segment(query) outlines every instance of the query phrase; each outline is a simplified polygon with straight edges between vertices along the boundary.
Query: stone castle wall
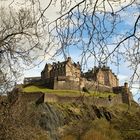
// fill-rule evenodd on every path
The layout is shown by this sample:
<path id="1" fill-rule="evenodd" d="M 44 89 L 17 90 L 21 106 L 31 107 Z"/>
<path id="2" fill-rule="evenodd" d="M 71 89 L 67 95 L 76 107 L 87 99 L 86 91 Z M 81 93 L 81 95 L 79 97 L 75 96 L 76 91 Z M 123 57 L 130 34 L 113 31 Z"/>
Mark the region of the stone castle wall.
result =
<path id="1" fill-rule="evenodd" d="M 87 81 L 87 80 L 83 78 L 82 80 L 78 81 L 79 80 L 75 81 L 77 80 L 74 81 L 73 79 L 69 79 L 68 77 L 58 77 L 49 81 L 49 78 L 48 80 L 48 84 L 47 81 L 45 85 L 50 88 L 53 89 L 58 90 L 56 89 L 61 90 L 82 90 L 83 87 L 87 87 L 85 88 L 88 89 L 90 91 L 108 92 L 113 92 L 113 91 L 112 87 L 107 86 L 99 84 L 93 81 Z"/>
<path id="2" fill-rule="evenodd" d="M 114 93 L 121 94 L 123 104 L 124 103 L 127 103 L 125 104 L 131 105 L 131 100 L 134 100 L 132 98 L 132 94 L 128 86 L 128 83 L 124 83 L 124 86 L 114 87 L 113 90 Z"/>
<path id="3" fill-rule="evenodd" d="M 54 85 L 53 89 L 57 89 L 60 90 L 58 89 L 63 90 L 79 90 L 79 82 L 73 81 L 67 81 L 69 82 L 63 81 L 54 81 Z"/>
<path id="4" fill-rule="evenodd" d="M 109 80 L 108 75 L 104 72 L 99 69 L 99 71 L 96 76 L 97 81 L 96 79 L 96 81 L 100 84 L 105 85 L 109 83 L 104 81 L 108 81 Z M 104 75 L 106 74 L 106 76 Z"/>
<path id="5" fill-rule="evenodd" d="M 114 96 L 116 97 L 111 97 L 111 100 L 107 99 L 109 98 L 92 97 L 83 97 L 85 98 L 79 97 L 71 97 L 65 96 L 67 97 L 55 95 L 49 94 L 45 94 L 44 102 L 50 102 L 65 103 L 78 103 L 82 102 L 90 104 L 92 104 L 100 106 L 105 106 L 119 104 L 123 103 L 121 94 Z"/>
<path id="6" fill-rule="evenodd" d="M 68 77 L 64 76 L 58 76 L 58 77 L 50 79 L 47 79 L 44 83 L 45 86 L 51 89 L 60 90 L 79 90 L 79 81 L 78 80 L 74 80 Z"/>
<path id="7" fill-rule="evenodd" d="M 21 101 L 24 102 L 29 102 L 27 103 L 31 102 L 35 102 L 37 104 L 43 103 L 44 102 L 44 98 L 45 94 L 41 92 L 28 92 L 30 93 L 23 92 L 17 88 L 16 87 L 13 91 L 8 94 L 8 100 L 11 104 L 15 104 L 13 103 L 17 102 L 17 100 L 21 102 Z"/>
<path id="8" fill-rule="evenodd" d="M 74 103 L 83 102 L 91 104 L 94 104 L 100 106 L 113 105 L 117 104 L 124 103 L 128 104 L 130 107 L 132 98 L 131 97 L 131 93 L 128 87 L 128 84 L 126 83 L 125 82 L 124 86 L 118 87 L 113 88 L 114 94 L 115 92 L 117 93 L 116 96 L 111 96 L 111 95 L 105 98 L 99 97 L 89 96 L 85 96 L 83 99 L 83 96 L 78 96 L 73 97 L 69 96 L 60 96 L 53 94 L 38 92 L 32 92 L 28 93 L 22 92 L 20 88 L 16 88 L 9 94 L 8 95 L 8 100 L 9 100 L 11 104 L 13 104 L 18 100 L 19 100 L 23 102 L 36 102 L 34 103 L 39 104 L 45 102 L 54 102 L 63 103 L 67 102 Z M 74 87 L 77 88 L 77 85 Z M 67 87 L 68 89 L 71 87 Z M 61 86 L 64 87 L 64 85 Z M 73 90 L 73 87 L 72 88 Z"/>
<path id="9" fill-rule="evenodd" d="M 93 91 L 106 92 L 113 92 L 112 87 L 103 85 L 98 83 L 94 81 L 86 81 L 85 83 L 85 87 L 89 90 Z"/>
<path id="10" fill-rule="evenodd" d="M 111 87 L 115 87 L 119 86 L 119 81 L 116 75 L 113 74 L 111 70 L 109 73 L 109 80 L 110 78 L 109 82 L 110 80 L 110 85 Z"/>

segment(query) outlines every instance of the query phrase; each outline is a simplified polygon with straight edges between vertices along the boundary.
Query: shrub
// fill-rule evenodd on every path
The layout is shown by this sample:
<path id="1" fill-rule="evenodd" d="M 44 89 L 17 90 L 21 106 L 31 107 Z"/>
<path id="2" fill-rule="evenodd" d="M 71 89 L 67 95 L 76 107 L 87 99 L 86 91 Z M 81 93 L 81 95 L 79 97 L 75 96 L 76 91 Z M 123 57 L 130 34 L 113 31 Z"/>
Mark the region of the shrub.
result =
<path id="1" fill-rule="evenodd" d="M 104 135 L 100 132 L 92 129 L 93 130 L 89 130 L 81 139 L 82 140 L 111 140 L 109 138 Z"/>

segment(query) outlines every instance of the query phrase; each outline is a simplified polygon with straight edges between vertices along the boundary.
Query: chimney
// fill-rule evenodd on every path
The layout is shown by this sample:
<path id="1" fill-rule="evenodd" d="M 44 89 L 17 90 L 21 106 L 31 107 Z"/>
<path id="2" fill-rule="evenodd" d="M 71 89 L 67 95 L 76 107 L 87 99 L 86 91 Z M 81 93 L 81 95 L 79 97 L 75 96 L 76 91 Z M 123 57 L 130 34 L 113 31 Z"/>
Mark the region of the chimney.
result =
<path id="1" fill-rule="evenodd" d="M 72 62 L 71 57 L 68 57 L 67 60 L 67 62 Z"/>
<path id="2" fill-rule="evenodd" d="M 126 88 L 128 88 L 128 83 L 126 81 L 124 84 L 125 89 Z"/>

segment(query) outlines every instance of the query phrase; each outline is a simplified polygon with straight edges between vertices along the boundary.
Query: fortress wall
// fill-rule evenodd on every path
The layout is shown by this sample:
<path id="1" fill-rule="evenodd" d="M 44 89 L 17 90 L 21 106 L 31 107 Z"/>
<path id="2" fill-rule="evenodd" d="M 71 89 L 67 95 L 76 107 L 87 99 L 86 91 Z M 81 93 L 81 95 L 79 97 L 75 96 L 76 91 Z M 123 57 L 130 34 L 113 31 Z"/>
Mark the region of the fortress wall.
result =
<path id="1" fill-rule="evenodd" d="M 132 98 L 132 94 L 129 88 L 128 89 L 128 84 L 126 83 L 124 83 L 124 86 L 115 87 L 113 88 L 113 92 L 119 94 L 117 93 L 121 93 L 122 97 L 122 102 L 130 105 L 131 103 Z"/>
<path id="2" fill-rule="evenodd" d="M 19 95 L 19 98 L 22 98 L 20 99 L 28 102 L 33 102 L 31 101 L 35 102 L 38 102 L 40 99 L 40 103 L 43 103 L 44 101 L 44 93 L 40 92 L 34 92 L 24 93 L 25 92 L 17 94 Z"/>
<path id="3" fill-rule="evenodd" d="M 46 102 L 51 103 L 58 102 L 59 101 L 59 97 L 57 95 L 53 94 L 45 93 L 44 100 L 45 104 Z"/>
<path id="4" fill-rule="evenodd" d="M 22 102 L 35 102 L 37 104 L 45 102 L 44 101 L 44 93 L 40 92 L 28 92 L 30 93 L 22 92 L 12 92 L 14 93 L 10 93 L 8 96 L 8 99 L 11 104 L 13 104 L 18 100 Z"/>
<path id="5" fill-rule="evenodd" d="M 79 90 L 79 81 L 54 81 L 54 88 L 52 89 L 56 89 L 67 90 Z"/>
<path id="6" fill-rule="evenodd" d="M 122 101 L 122 96 L 120 95 L 116 95 L 115 97 L 111 97 L 111 100 L 110 100 L 107 98 L 90 97 L 83 97 L 85 98 L 78 96 L 80 97 L 74 97 L 64 96 L 60 96 L 51 94 L 47 94 L 47 92 L 45 95 L 44 102 L 50 102 L 65 103 L 79 103 L 83 102 L 85 103 L 92 104 L 100 106 L 106 106 L 118 104 L 124 103 Z"/>
<path id="7" fill-rule="evenodd" d="M 99 85 L 98 90 L 98 91 L 103 92 L 113 92 L 112 87 L 105 86 L 103 85 Z"/>
<path id="8" fill-rule="evenodd" d="M 109 97 L 104 98 L 102 97 L 95 97 L 91 96 L 87 97 L 80 96 L 76 97 L 64 96 L 59 96 L 55 94 L 44 93 L 40 92 L 33 92 L 29 93 L 16 93 L 16 96 L 17 94 L 16 98 L 13 96 L 11 97 L 15 99 L 10 101 L 13 101 L 10 103 L 14 104 L 17 100 L 23 103 L 28 102 L 28 103 L 31 102 L 35 102 L 37 104 L 43 103 L 44 102 L 53 103 L 57 102 L 55 103 L 82 103 L 80 102 L 84 103 L 96 105 L 101 106 L 112 106 L 116 104 L 119 104 L 124 103 L 122 94 L 117 94 L 115 97 L 113 96 L 109 98 Z M 129 104 L 126 102 L 125 102 L 125 103 Z"/>
<path id="9" fill-rule="evenodd" d="M 85 86 L 88 90 L 94 91 L 107 92 L 113 92 L 112 87 L 107 86 L 99 84 L 96 83 L 98 82 L 90 81 L 86 81 Z"/>
<path id="10" fill-rule="evenodd" d="M 96 105 L 101 106 L 107 106 L 111 105 L 120 104 L 122 103 L 122 99 L 121 95 L 116 95 L 115 97 L 111 97 L 111 100 L 108 99 L 110 98 L 96 97 L 92 97 L 94 98 L 88 97 L 90 98 L 85 98 L 85 102 Z"/>

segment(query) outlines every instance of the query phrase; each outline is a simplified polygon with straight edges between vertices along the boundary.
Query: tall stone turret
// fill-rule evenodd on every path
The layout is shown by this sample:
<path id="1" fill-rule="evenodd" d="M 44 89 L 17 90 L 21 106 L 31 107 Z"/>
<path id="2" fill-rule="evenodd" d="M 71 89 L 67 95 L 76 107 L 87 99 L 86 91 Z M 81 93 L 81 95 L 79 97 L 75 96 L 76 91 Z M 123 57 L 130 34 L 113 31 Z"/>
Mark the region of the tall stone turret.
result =
<path id="1" fill-rule="evenodd" d="M 50 64 L 46 64 L 44 69 L 41 73 L 41 79 L 43 80 L 47 79 L 51 77 L 51 73 L 50 72 L 52 69 L 52 65 Z"/>
<path id="2" fill-rule="evenodd" d="M 131 105 L 131 94 L 130 90 L 128 86 L 128 83 L 126 81 L 124 84 L 122 95 L 122 99 L 123 103 L 127 103 L 130 107 Z"/>

